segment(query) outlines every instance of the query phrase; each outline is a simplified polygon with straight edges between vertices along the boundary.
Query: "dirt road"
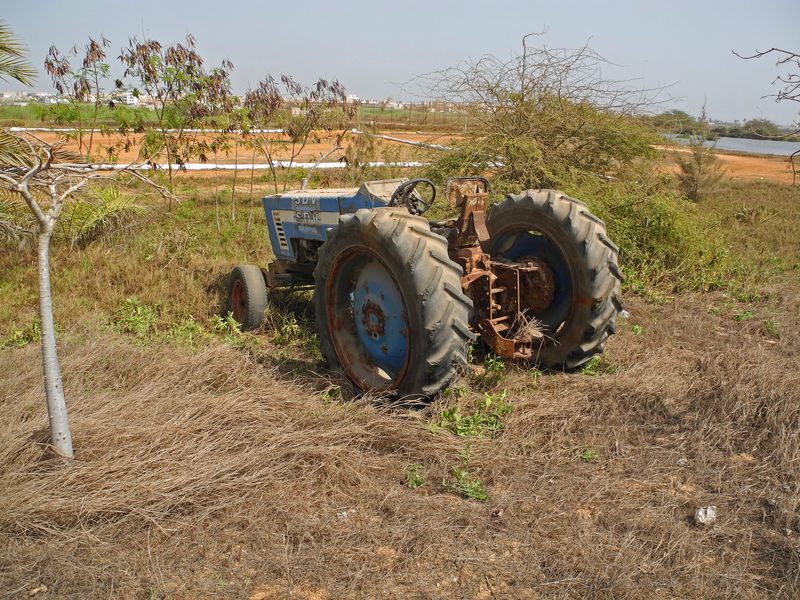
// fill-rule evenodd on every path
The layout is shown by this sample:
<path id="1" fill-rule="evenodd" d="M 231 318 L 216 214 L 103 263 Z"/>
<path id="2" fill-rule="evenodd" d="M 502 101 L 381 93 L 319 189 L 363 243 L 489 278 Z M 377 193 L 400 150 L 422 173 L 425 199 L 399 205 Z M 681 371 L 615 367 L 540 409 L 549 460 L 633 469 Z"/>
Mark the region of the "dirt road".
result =
<path id="1" fill-rule="evenodd" d="M 756 180 L 765 179 L 788 183 L 793 183 L 793 175 L 790 162 L 787 157 L 767 155 L 755 155 L 735 153 L 726 153 L 722 151 L 717 151 L 717 155 L 720 159 L 721 165 L 730 177 L 748 180 Z M 680 153 L 688 153 L 690 149 L 684 148 L 658 147 L 669 161 L 670 168 L 677 168 L 676 156 Z"/>
<path id="2" fill-rule="evenodd" d="M 787 157 L 748 155 L 717 151 L 723 167 L 731 177 L 750 180 L 766 179 L 787 183 L 794 181 L 791 166 Z M 294 159 L 298 162 L 314 162 L 334 146 L 336 136 L 339 132 L 319 134 L 300 151 Z M 382 132 L 382 135 L 419 143 L 446 145 L 457 144 L 458 136 L 444 134 L 401 132 Z M 390 148 L 391 160 L 419 160 L 419 147 L 385 139 L 378 139 L 378 155 L 373 160 L 381 160 L 384 156 L 379 148 Z M 253 158 L 251 150 L 231 142 L 231 147 L 225 152 L 207 156 L 207 161 L 223 164 L 249 164 Z M 689 149 L 659 146 L 670 169 L 676 168 L 676 156 L 678 152 L 688 152 Z M 122 163 L 137 160 L 141 136 L 134 136 L 135 144 L 119 156 Z M 276 144 L 273 155 L 274 160 L 288 160 L 291 156 L 291 146 L 287 144 L 281 146 Z M 95 143 L 104 148 L 119 141 L 120 136 L 95 137 Z M 61 134 L 54 132 L 39 132 L 39 137 L 48 142 L 56 142 Z M 354 142 L 357 135 L 349 131 L 343 138 L 341 145 L 345 147 Z M 344 156 L 344 149 L 331 155 L 326 162 L 335 162 Z M 266 162 L 265 156 L 258 154 L 254 162 L 261 163 Z M 280 139 L 280 134 L 270 134 L 275 141 Z M 69 146 L 77 150 L 77 142 L 72 142 Z M 212 136 L 204 136 L 205 141 L 210 141 Z M 105 151 L 95 151 L 101 157 Z"/>

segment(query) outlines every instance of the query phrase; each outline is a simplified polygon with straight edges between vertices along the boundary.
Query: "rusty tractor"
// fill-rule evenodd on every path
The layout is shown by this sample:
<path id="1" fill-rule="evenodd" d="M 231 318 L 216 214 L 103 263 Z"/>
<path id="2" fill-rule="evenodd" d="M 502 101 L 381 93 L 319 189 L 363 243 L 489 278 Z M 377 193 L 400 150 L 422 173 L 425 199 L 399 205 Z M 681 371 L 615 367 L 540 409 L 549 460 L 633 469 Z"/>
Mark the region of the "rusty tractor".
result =
<path id="1" fill-rule="evenodd" d="M 452 207 L 461 209 L 457 218 L 431 222 L 422 216 L 436 199 L 436 187 L 429 179 L 400 179 L 364 182 L 358 189 L 331 189 L 289 192 L 262 198 L 275 258 L 266 268 L 243 264 L 233 269 L 228 288 L 228 308 L 245 329 L 258 328 L 267 307 L 268 288 L 313 289 L 313 299 L 321 351 L 331 368 L 341 369 L 360 390 L 429 397 L 444 389 L 467 360 L 469 344 L 479 338 L 490 353 L 554 369 L 571 370 L 581 366 L 602 350 L 607 338 L 615 332 L 622 277 L 617 262 L 618 250 L 608 237 L 604 223 L 590 212 L 584 203 L 553 190 L 531 190 L 507 196 L 501 203 L 491 204 L 491 188 L 486 178 L 453 178 L 447 181 L 446 197 Z"/>

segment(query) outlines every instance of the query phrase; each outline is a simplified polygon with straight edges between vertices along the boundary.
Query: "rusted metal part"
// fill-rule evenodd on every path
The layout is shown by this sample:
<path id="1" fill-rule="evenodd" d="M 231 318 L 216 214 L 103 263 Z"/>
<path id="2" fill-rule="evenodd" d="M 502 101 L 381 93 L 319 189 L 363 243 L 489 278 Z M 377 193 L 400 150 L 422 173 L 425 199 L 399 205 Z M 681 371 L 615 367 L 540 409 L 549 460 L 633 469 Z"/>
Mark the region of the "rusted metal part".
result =
<path id="1" fill-rule="evenodd" d="M 519 268 L 520 274 L 520 303 L 532 313 L 544 312 L 553 302 L 555 295 L 555 282 L 553 273 L 545 262 L 535 257 L 524 257 L 519 260 L 524 265 Z"/>
<path id="2" fill-rule="evenodd" d="M 304 270 L 300 271 L 295 271 L 296 265 L 290 261 L 278 259 L 273 261 L 268 265 L 268 269 L 261 269 L 265 279 L 265 282 L 268 288 L 288 287 L 297 289 L 312 287 L 314 282 L 312 274 Z"/>
<path id="3" fill-rule="evenodd" d="M 491 260 L 491 266 L 498 278 L 498 287 L 503 286 L 509 289 L 515 289 L 517 293 L 508 298 L 518 312 L 534 314 L 542 312 L 551 304 L 554 298 L 555 288 L 554 278 L 552 272 L 546 264 L 536 257 L 527 256 L 514 261 L 499 258 Z"/>
<path id="4" fill-rule="evenodd" d="M 451 257 L 456 262 L 461 265 L 464 270 L 464 275 L 462 279 L 462 286 L 488 273 L 490 268 L 490 257 L 481 250 L 480 246 L 474 246 L 470 247 L 457 249 Z"/>
<path id="5" fill-rule="evenodd" d="M 531 358 L 532 354 L 532 340 L 529 336 L 509 338 L 504 336 L 502 331 L 498 331 L 498 325 L 487 319 L 479 322 L 479 329 L 485 343 L 497 354 L 502 358 L 527 360 Z"/>
<path id="6" fill-rule="evenodd" d="M 489 239 L 485 224 L 485 214 L 489 199 L 488 182 L 481 178 L 461 178 L 448 181 L 447 197 L 453 207 L 461 207 L 461 215 L 454 225 L 455 233 L 449 236 L 451 258 L 463 267 L 462 288 L 465 294 L 472 299 L 474 305 L 472 323 L 492 351 L 504 359 L 531 359 L 533 343 L 543 341 L 543 334 L 536 329 L 532 315 L 545 311 L 553 301 L 555 294 L 554 276 L 548 266 L 536 257 L 526 256 L 514 261 L 500 258 L 494 259 L 482 250 L 480 243 Z"/>
<path id="7" fill-rule="evenodd" d="M 457 232 L 455 246 L 459 248 L 465 247 L 490 240 L 485 222 L 486 210 L 490 199 L 487 180 L 480 178 L 455 178 L 448 181 L 446 195 L 451 206 L 462 209 L 460 217 L 455 225 Z"/>
<path id="8" fill-rule="evenodd" d="M 380 306 L 369 300 L 367 300 L 361 308 L 362 316 L 362 321 L 366 333 L 372 337 L 377 338 L 383 336 L 385 332 L 386 315 Z"/>

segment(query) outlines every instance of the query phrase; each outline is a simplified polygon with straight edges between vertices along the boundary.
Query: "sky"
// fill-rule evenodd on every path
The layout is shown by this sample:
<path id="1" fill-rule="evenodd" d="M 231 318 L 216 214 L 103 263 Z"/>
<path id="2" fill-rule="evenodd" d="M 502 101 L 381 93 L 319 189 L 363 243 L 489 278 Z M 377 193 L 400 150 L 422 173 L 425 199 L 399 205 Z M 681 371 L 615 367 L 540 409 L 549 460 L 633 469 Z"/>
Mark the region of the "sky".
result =
<path id="1" fill-rule="evenodd" d="M 778 92 L 773 82 L 781 72 L 772 57 L 744 61 L 731 53 L 747 54 L 776 47 L 800 53 L 800 0 L 608 0 L 602 1 L 552 0 L 543 1 L 403 0 L 399 1 L 239 0 L 135 0 L 124 2 L 117 0 L 0 0 L 0 16 L 29 47 L 31 61 L 40 69 L 51 44 L 63 50 L 103 35 L 113 42 L 108 54 L 112 63 L 131 36 L 145 36 L 167 45 L 180 41 L 191 33 L 207 66 L 218 66 L 225 57 L 233 62 L 232 82 L 238 94 L 255 85 L 267 74 L 290 74 L 307 85 L 322 77 L 339 80 L 352 93 L 364 98 L 413 100 L 414 85 L 408 83 L 418 76 L 488 54 L 504 59 L 521 50 L 521 38 L 530 32 L 546 32 L 528 40 L 528 44 L 562 49 L 587 45 L 613 64 L 603 75 L 645 88 L 669 86 L 662 97 L 669 97 L 662 110 L 678 109 L 697 116 L 704 104 L 711 119 L 728 121 L 764 118 L 785 126 L 800 120 L 800 105 L 763 97 Z M 48 78 L 41 71 L 35 91 L 53 91 Z M 0 80 L 0 91 L 20 91 L 21 85 Z"/>

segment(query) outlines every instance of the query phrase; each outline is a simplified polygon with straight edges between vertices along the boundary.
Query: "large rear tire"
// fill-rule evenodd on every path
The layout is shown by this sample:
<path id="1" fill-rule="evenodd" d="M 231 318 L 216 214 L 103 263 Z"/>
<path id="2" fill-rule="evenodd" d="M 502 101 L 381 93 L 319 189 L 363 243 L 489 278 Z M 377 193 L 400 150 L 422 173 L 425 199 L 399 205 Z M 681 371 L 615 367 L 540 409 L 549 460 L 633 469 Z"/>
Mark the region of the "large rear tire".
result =
<path id="1" fill-rule="evenodd" d="M 266 284 L 260 268 L 254 265 L 238 265 L 233 270 L 230 277 L 227 296 L 227 309 L 244 330 L 250 330 L 257 329 L 262 323 L 268 304 L 268 298 Z"/>
<path id="2" fill-rule="evenodd" d="M 452 380 L 459 366 L 466 364 L 468 342 L 475 339 L 467 324 L 472 303 L 461 291 L 462 268 L 449 259 L 446 239 L 430 231 L 428 220 L 398 208 L 375 208 L 341 216 L 338 225 L 320 249 L 316 268 L 314 300 L 321 350 L 331 368 L 341 368 L 355 385 L 362 390 L 407 395 L 431 396 L 439 392 Z"/>
<path id="3" fill-rule="evenodd" d="M 621 283 L 623 279 L 617 263 L 618 249 L 608 238 L 605 224 L 590 212 L 585 203 L 553 190 L 530 190 L 514 195 L 508 195 L 503 202 L 490 208 L 486 223 L 490 238 L 483 248 L 494 258 L 499 257 L 515 260 L 532 256 L 545 263 L 553 275 L 555 289 L 550 304 L 526 315 L 535 318 L 541 325 L 544 335 L 539 347 L 534 349 L 532 361 L 546 367 L 567 370 L 578 368 L 600 352 L 609 336 L 616 332 L 616 316 L 621 307 Z"/>

